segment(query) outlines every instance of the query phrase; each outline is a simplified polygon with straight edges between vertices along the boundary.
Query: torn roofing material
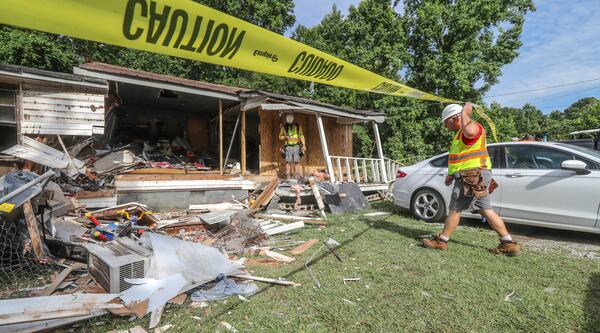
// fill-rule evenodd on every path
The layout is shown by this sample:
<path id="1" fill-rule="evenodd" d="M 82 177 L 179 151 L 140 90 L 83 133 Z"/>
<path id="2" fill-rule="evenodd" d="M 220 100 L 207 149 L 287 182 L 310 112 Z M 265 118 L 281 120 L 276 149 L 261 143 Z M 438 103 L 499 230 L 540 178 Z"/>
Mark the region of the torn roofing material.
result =
<path id="1" fill-rule="evenodd" d="M 171 90 L 198 94 L 203 92 L 206 95 L 210 94 L 214 97 L 232 100 L 238 100 L 238 93 L 247 89 L 210 83 L 200 81 L 142 71 L 98 62 L 91 63 L 83 64 L 78 67 L 74 68 L 74 73 L 90 77 L 94 77 L 107 80 L 149 86 L 154 86 L 157 88 L 162 88 Z"/>

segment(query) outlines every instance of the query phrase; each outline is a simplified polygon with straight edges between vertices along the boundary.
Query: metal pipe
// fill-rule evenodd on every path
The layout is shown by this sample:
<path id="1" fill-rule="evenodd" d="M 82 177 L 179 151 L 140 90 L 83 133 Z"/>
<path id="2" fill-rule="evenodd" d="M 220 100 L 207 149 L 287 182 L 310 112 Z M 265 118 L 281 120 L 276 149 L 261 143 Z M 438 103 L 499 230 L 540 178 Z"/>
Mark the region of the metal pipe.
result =
<path id="1" fill-rule="evenodd" d="M 52 177 L 56 176 L 55 172 L 51 170 L 47 171 L 47 172 L 33 180 L 29 182 L 15 190 L 0 198 L 0 204 L 2 204 L 11 199 L 22 193 L 28 189 L 41 182 Z"/>
<path id="2" fill-rule="evenodd" d="M 223 167 L 223 169 L 225 169 L 233 144 L 237 130 L 240 119 L 241 113 L 241 111 L 238 115 L 234 128 L 230 143 L 228 149 L 224 162 Z"/>

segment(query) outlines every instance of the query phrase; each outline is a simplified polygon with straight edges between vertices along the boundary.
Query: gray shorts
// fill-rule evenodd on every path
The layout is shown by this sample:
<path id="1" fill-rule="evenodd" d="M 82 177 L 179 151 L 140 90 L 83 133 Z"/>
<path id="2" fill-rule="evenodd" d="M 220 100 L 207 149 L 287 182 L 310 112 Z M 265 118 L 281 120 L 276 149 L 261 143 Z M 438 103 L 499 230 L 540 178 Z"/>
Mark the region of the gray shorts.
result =
<path id="1" fill-rule="evenodd" d="M 485 210 L 492 209 L 490 195 L 478 199 L 474 196 L 464 196 L 464 190 L 461 177 L 454 180 L 454 186 L 452 191 L 449 209 L 453 211 L 461 211 L 469 209 L 474 212 L 481 210 Z M 487 189 L 488 189 L 492 179 L 491 170 L 483 169 L 480 171 Z"/>
<path id="2" fill-rule="evenodd" d="M 299 163 L 300 161 L 300 148 L 299 144 L 294 146 L 286 146 L 285 149 L 285 161 L 289 163 Z"/>

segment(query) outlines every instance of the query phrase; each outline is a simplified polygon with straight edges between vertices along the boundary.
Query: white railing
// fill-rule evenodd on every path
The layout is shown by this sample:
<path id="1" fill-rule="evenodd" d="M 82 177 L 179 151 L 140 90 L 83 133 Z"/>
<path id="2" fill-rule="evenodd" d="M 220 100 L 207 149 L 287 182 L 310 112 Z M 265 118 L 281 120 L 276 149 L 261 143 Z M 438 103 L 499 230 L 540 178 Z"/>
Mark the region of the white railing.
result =
<path id="1" fill-rule="evenodd" d="M 384 183 L 383 174 L 382 176 L 381 160 L 378 158 L 365 158 L 342 156 L 330 156 L 336 181 L 340 182 L 347 181 L 345 182 L 367 183 Z M 388 181 L 390 179 L 389 168 L 386 168 Z M 395 175 L 395 169 L 392 175 Z"/>

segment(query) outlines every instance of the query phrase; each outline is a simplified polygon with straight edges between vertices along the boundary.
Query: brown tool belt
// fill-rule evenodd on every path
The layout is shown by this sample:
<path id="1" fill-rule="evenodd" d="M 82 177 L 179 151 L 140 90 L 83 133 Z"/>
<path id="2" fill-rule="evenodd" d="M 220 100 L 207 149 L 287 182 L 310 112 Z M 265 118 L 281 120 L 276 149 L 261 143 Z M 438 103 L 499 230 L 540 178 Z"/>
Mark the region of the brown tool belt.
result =
<path id="1" fill-rule="evenodd" d="M 489 193 L 482 175 L 480 168 L 469 169 L 460 171 L 460 177 L 462 180 L 463 190 L 465 196 L 474 196 L 477 198 L 482 198 L 492 193 L 499 185 L 492 179 L 489 186 Z"/>

